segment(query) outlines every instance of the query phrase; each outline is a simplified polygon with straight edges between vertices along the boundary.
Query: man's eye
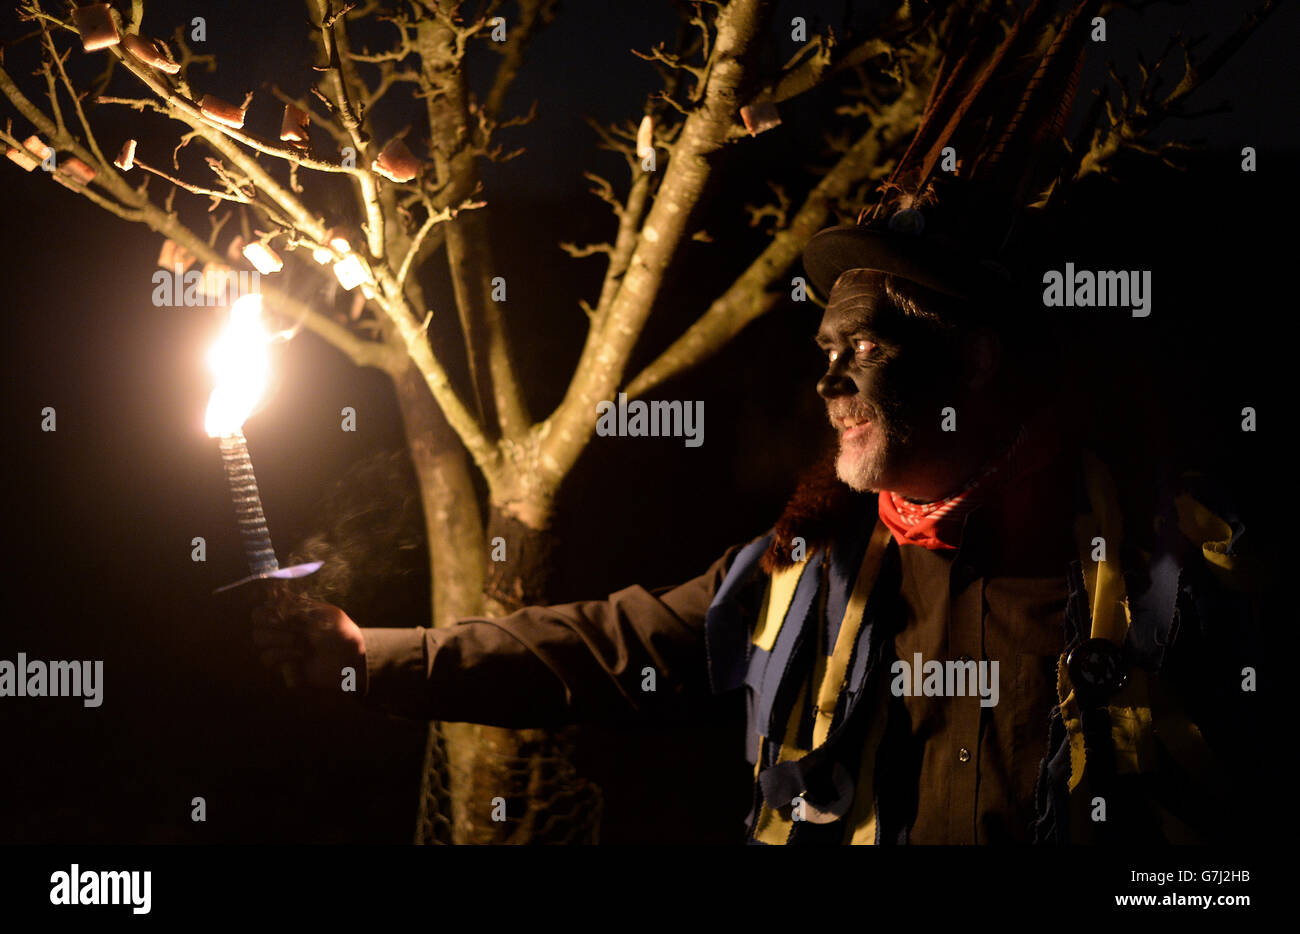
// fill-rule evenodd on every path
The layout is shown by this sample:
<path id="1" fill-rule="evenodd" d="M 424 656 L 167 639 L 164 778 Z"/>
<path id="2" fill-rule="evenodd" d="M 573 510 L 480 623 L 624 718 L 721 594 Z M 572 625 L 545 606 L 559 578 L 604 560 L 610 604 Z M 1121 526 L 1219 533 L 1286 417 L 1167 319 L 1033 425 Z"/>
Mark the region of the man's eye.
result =
<path id="1" fill-rule="evenodd" d="M 856 352 L 864 355 L 869 353 L 877 346 L 872 342 L 865 339 L 859 339 L 854 342 L 854 345 Z"/>
<path id="2" fill-rule="evenodd" d="M 833 364 L 837 360 L 839 356 L 839 351 L 832 349 L 827 351 L 829 362 Z"/>

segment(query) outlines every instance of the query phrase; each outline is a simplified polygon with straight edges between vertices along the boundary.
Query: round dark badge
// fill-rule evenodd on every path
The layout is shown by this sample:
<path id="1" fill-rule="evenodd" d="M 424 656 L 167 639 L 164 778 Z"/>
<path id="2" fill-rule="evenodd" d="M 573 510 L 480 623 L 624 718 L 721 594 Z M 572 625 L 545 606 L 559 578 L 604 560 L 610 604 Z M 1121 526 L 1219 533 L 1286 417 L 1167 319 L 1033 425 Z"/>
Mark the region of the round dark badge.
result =
<path id="1" fill-rule="evenodd" d="M 893 232 L 916 236 L 922 234 L 925 228 L 925 216 L 917 209 L 901 209 L 891 216 L 888 222 L 888 229 Z"/>
<path id="2" fill-rule="evenodd" d="M 1127 681 L 1127 667 L 1120 647 L 1109 640 L 1096 638 L 1084 641 L 1074 648 L 1067 657 L 1067 667 L 1071 681 L 1076 693 L 1083 702 L 1092 703 L 1103 701 L 1121 689 Z"/>

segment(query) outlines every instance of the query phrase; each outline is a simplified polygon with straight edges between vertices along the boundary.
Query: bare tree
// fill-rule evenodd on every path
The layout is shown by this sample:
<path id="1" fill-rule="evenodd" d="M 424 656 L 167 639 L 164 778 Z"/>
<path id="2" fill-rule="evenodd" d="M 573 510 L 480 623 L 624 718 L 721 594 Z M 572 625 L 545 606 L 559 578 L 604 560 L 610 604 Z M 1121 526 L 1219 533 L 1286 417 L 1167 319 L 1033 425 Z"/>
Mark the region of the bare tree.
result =
<path id="1" fill-rule="evenodd" d="M 339 314 L 302 300 L 268 276 L 261 288 L 270 311 L 304 327 L 361 366 L 379 369 L 393 381 L 423 499 L 431 564 L 435 626 L 543 600 L 557 493 L 595 431 L 597 404 L 623 391 L 639 397 L 706 359 L 787 295 L 803 297 L 796 262 L 807 239 L 825 225 L 855 218 L 915 127 L 939 61 L 941 23 L 902 4 L 865 36 L 808 33 L 807 23 L 773 24 L 770 0 L 708 0 L 677 4 L 683 23 L 673 50 L 660 43 L 638 53 L 662 74 L 663 90 L 627 108 L 639 117 L 596 129 L 601 145 L 625 156 L 626 177 L 612 180 L 584 172 L 613 215 L 608 242 L 561 245 L 577 262 L 598 256 L 606 267 L 599 295 L 581 305 L 589 320 L 586 338 L 560 405 L 540 419 L 531 414 L 515 369 L 487 223 L 494 199 L 479 177 L 483 160 L 509 161 L 508 129 L 535 117 L 502 113 L 530 41 L 557 14 L 555 0 L 484 0 L 467 16 L 460 2 L 306 0 L 319 60 L 305 95 L 279 88 L 236 105 L 203 93 L 200 69 L 215 67 L 176 30 L 172 45 L 144 36 L 144 0 L 54 13 L 50 0 L 19 0 L 20 16 L 31 30 L 4 43 L 2 51 L 37 49 L 40 57 L 30 85 L 0 66 L 0 89 L 27 131 L 8 121 L 1 135 L 13 161 L 30 170 L 54 153 L 49 178 L 124 220 L 144 224 L 167 240 L 166 263 L 183 257 L 218 271 L 255 262 L 356 290 L 352 309 Z M 430 728 L 418 840 L 519 842 L 593 839 L 599 819 L 598 793 L 568 764 L 568 739 L 548 731 L 447 724 Z M 824 164 L 797 194 L 773 185 L 773 202 L 747 206 L 750 224 L 765 226 L 771 239 L 686 330 L 637 374 L 629 362 L 674 259 L 690 239 L 704 239 L 698 208 L 711 183 L 713 156 L 779 124 L 783 103 L 827 86 L 833 89 L 823 136 L 796 142 Z M 1188 57 L 1180 86 L 1161 99 L 1148 86 L 1107 103 L 1109 132 L 1092 115 L 1077 149 L 1077 173 L 1102 172 L 1121 147 L 1152 151 L 1144 138 L 1205 76 Z M 139 134 L 146 143 L 174 142 L 170 168 L 146 164 L 132 139 L 114 160 L 95 132 L 102 109 L 119 107 L 160 117 Z M 432 274 L 443 268 L 451 283 L 460 345 L 430 339 L 430 324 L 445 313 L 424 300 Z M 528 802 L 528 812 L 507 823 L 494 823 L 473 795 L 482 789 Z M 283 109 L 281 139 L 260 136 L 243 127 L 249 107 Z M 107 67 L 87 88 L 74 83 L 67 65 L 71 54 L 98 55 Z M 775 40 L 794 53 L 780 70 L 763 75 L 759 52 Z M 408 130 L 383 139 L 373 117 L 381 106 L 402 114 Z M 480 101 L 469 89 L 469 75 L 495 55 L 488 95 Z M 393 41 L 379 51 L 357 50 L 351 36 L 382 29 Z M 452 354 L 462 354 L 469 385 L 458 389 L 448 371 Z M 506 561 L 488 561 L 489 541 L 506 541 Z M 477 501 L 474 471 L 486 482 L 487 503 Z M 151 176 L 168 185 L 161 199 L 148 189 Z M 233 218 L 240 231 L 232 248 L 226 226 Z M 330 197 L 342 189 L 351 205 Z"/>

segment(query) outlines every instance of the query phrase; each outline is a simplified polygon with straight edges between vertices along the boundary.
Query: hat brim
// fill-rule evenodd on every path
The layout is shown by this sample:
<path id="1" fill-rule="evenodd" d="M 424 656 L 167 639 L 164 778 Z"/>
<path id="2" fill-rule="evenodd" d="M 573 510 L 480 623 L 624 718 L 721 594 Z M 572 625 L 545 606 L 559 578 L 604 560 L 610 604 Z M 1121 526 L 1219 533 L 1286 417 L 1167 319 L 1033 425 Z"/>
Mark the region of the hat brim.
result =
<path id="1" fill-rule="evenodd" d="M 831 289 L 841 274 L 850 269 L 866 268 L 893 274 L 945 295 L 963 299 L 976 299 L 986 294 L 998 284 L 991 271 L 954 250 L 930 239 L 856 225 L 843 225 L 824 229 L 810 238 L 803 251 L 803 264 L 813 287 L 823 301 L 828 300 Z"/>

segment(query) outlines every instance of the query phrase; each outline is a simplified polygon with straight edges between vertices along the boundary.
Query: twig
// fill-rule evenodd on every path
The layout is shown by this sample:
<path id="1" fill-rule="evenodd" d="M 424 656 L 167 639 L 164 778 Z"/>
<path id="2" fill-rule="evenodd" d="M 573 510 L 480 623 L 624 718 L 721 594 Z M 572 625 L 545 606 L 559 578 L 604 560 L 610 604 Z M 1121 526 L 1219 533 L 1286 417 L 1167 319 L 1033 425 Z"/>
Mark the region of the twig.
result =
<path id="1" fill-rule="evenodd" d="M 245 196 L 239 195 L 231 195 L 218 191 L 191 184 L 136 159 L 134 165 L 139 168 L 162 178 L 181 189 L 191 193 L 208 197 L 214 199 L 214 203 L 209 210 L 215 210 L 217 200 L 221 200 L 247 204 L 253 203 Z"/>
<path id="2" fill-rule="evenodd" d="M 602 253 L 613 256 L 614 246 L 607 242 L 593 243 L 581 246 L 575 243 L 567 241 L 562 241 L 557 245 L 573 258 L 582 258 Z"/>

